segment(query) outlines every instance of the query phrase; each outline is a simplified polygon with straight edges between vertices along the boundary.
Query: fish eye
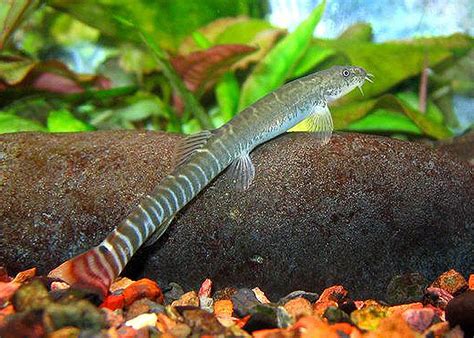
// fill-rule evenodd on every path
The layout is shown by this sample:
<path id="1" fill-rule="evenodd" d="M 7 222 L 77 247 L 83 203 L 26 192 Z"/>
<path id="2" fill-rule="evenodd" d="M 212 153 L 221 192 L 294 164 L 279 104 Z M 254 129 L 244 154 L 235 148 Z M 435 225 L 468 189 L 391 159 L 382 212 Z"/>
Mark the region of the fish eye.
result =
<path id="1" fill-rule="evenodd" d="M 342 75 L 345 77 L 348 77 L 350 74 L 349 70 L 345 69 L 342 71 Z"/>

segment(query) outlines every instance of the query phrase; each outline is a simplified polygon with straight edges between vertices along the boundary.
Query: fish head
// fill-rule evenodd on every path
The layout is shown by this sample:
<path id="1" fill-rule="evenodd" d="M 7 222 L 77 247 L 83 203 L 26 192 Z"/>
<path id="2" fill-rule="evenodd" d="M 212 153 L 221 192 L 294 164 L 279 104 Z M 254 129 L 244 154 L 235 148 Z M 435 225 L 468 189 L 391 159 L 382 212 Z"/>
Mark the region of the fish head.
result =
<path id="1" fill-rule="evenodd" d="M 366 81 L 372 82 L 372 74 L 366 72 L 366 70 L 361 67 L 355 66 L 334 66 L 321 73 L 320 82 L 324 98 L 329 102 L 333 101 L 343 96 L 358 87 L 363 95 L 362 86 Z"/>

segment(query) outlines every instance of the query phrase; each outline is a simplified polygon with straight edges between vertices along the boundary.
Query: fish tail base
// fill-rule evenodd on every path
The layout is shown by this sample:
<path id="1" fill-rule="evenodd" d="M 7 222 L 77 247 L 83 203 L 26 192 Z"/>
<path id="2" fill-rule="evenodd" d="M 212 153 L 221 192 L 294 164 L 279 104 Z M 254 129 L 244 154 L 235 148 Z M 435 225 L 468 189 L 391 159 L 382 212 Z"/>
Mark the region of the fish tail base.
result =
<path id="1" fill-rule="evenodd" d="M 63 263 L 48 273 L 48 277 L 60 279 L 68 283 L 71 287 L 83 289 L 96 293 L 103 297 L 107 296 L 112 281 L 117 277 L 118 273 L 110 262 L 110 255 L 107 255 L 107 251 L 101 250 L 97 247 L 94 248 L 71 259 Z"/>

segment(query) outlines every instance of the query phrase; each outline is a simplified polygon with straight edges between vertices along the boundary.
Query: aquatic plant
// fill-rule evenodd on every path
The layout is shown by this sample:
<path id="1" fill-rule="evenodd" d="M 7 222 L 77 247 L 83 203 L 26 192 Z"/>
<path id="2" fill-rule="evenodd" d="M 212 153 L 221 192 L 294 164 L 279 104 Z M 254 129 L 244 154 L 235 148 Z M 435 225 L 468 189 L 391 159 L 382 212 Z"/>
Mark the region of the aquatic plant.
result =
<path id="1" fill-rule="evenodd" d="M 249 104 L 291 79 L 337 64 L 356 64 L 365 68 L 375 75 L 376 82 L 365 90 L 365 96 L 354 93 L 336 103 L 332 110 L 336 129 L 380 133 L 405 137 L 427 137 L 441 139 L 452 136 L 458 126 L 451 102 L 455 93 L 472 93 L 472 83 L 466 70 L 472 57 L 472 37 L 460 34 L 444 37 L 423 38 L 374 44 L 370 25 L 362 23 L 350 27 L 336 39 L 322 39 L 312 36 L 326 5 L 323 1 L 291 34 L 262 19 L 266 9 L 264 2 L 241 1 L 223 6 L 222 1 L 174 1 L 172 6 L 165 1 L 154 2 L 136 1 L 133 6 L 124 1 L 98 1 L 76 2 L 56 0 L 39 7 L 39 1 L 24 1 L 1 3 L 0 68 L 0 132 L 35 130 L 55 132 L 119 128 L 161 130 L 189 133 L 220 126 Z M 303 124 L 295 130 L 305 130 Z"/>

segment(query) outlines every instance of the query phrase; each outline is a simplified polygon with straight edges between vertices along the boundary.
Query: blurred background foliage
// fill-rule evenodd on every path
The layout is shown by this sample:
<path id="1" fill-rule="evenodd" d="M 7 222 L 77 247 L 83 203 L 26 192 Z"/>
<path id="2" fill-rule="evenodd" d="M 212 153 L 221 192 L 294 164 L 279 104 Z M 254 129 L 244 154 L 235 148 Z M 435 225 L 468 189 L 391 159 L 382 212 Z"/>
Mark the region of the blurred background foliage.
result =
<path id="1" fill-rule="evenodd" d="M 268 22 L 269 4 L 265 1 L 189 0 L 135 0 L 57 0 L 41 1 L 16 0 L 1 2 L 0 10 L 0 132 L 35 131 L 64 132 L 123 128 L 157 130 L 189 133 L 221 126 L 241 110 L 289 80 L 338 64 L 352 64 L 364 67 L 375 76 L 375 82 L 364 86 L 364 97 L 357 90 L 335 103 L 331 109 L 336 129 L 383 134 L 407 139 L 420 138 L 445 139 L 461 133 L 470 127 L 459 123 L 452 104 L 454 94 L 474 98 L 474 54 L 472 37 L 458 33 L 448 36 L 375 43 L 370 23 L 357 23 L 332 40 L 315 37 L 314 32 L 327 5 L 322 1 L 291 33 Z M 293 130 L 305 130 L 303 124 Z"/>

